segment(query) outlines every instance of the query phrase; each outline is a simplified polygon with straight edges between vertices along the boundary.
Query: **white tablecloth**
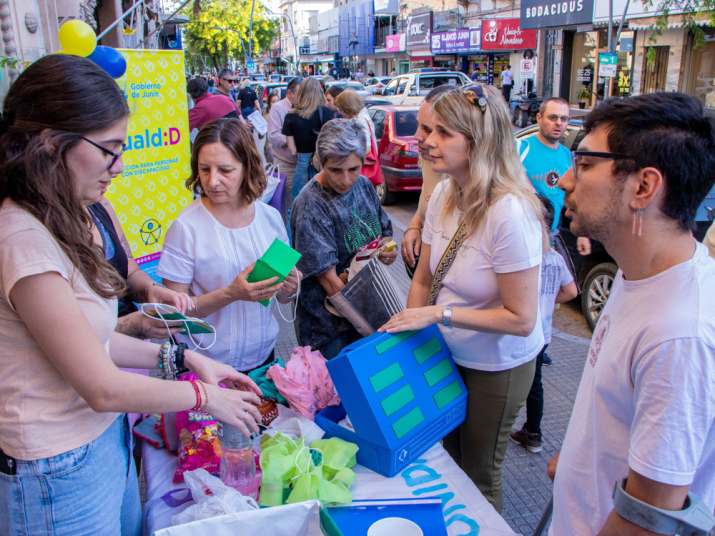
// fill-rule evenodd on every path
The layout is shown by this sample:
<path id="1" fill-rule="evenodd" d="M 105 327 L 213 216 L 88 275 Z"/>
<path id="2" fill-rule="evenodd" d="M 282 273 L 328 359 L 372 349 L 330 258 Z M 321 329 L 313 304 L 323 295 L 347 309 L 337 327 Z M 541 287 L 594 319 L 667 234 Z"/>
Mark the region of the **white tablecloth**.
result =
<path id="1" fill-rule="evenodd" d="M 392 478 L 387 478 L 359 465 L 355 466 L 356 478 L 351 490 L 354 499 L 409 498 L 439 497 L 442 501 L 445 521 L 450 536 L 462 535 L 503 536 L 515 534 L 438 442 L 412 464 Z M 186 486 L 173 484 L 172 479 L 176 464 L 176 457 L 164 450 L 158 450 L 144 443 L 142 450 L 144 471 L 146 479 L 146 502 L 144 506 L 144 526 L 146 535 L 151 535 L 156 530 L 170 526 L 173 514 L 186 506 L 169 507 L 162 498 L 168 491 Z"/>

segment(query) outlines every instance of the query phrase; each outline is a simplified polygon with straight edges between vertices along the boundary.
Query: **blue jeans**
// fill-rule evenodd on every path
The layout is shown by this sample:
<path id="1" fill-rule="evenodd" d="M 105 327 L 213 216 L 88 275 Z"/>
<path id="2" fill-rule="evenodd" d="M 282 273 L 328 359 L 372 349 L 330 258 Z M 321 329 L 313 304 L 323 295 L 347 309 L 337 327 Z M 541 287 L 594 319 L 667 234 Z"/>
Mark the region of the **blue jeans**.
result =
<path id="1" fill-rule="evenodd" d="M 313 153 L 298 153 L 295 170 L 293 177 L 291 194 L 292 198 L 293 202 L 304 186 L 315 176 L 316 172 L 311 163 Z"/>
<path id="2" fill-rule="evenodd" d="M 30 461 L 16 460 L 16 475 L 0 474 L 0 534 L 12 536 L 53 535 L 90 535 L 141 536 L 141 508 L 136 470 L 132 455 L 131 438 L 126 415 L 122 414 L 103 434 L 93 441 L 75 449 L 52 457 Z"/>

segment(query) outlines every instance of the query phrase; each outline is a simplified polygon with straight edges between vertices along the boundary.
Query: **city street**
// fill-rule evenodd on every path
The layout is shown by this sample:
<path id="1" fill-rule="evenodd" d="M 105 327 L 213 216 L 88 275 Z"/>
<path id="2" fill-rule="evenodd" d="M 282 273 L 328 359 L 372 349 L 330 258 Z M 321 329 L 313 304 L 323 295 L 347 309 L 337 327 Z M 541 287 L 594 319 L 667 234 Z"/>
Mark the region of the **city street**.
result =
<path id="1" fill-rule="evenodd" d="M 546 475 L 546 463 L 560 448 L 567 426 L 587 352 L 591 333 L 575 302 L 564 305 L 555 312 L 553 337 L 548 352 L 554 364 L 543 369 L 543 377 L 545 400 L 542 426 L 543 442 L 543 452 L 536 454 L 529 453 L 523 448 L 510 442 L 503 466 L 504 476 L 504 500 L 503 517 L 516 532 L 531 536 L 551 496 L 551 484 Z M 417 195 L 400 196 L 397 204 L 385 208 L 392 220 L 396 240 L 401 243 L 403 231 L 417 207 Z M 292 326 L 280 320 L 281 329 L 276 351 L 278 356 L 287 357 L 297 343 Z M 400 257 L 389 269 L 400 292 L 406 296 L 410 283 Z M 515 426 L 520 428 L 524 418 L 523 409 Z M 287 316 L 292 313 L 285 308 L 283 313 Z"/>

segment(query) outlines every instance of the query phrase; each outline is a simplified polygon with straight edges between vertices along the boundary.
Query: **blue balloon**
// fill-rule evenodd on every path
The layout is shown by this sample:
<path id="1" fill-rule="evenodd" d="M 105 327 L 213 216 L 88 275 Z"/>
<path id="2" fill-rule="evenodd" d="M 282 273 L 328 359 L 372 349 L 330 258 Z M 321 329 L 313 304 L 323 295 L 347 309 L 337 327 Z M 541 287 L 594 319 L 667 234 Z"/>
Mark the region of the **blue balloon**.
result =
<path id="1" fill-rule="evenodd" d="M 126 71 L 126 60 L 118 51 L 111 47 L 99 45 L 88 58 L 94 62 L 103 69 L 111 76 L 116 79 L 121 77 Z"/>

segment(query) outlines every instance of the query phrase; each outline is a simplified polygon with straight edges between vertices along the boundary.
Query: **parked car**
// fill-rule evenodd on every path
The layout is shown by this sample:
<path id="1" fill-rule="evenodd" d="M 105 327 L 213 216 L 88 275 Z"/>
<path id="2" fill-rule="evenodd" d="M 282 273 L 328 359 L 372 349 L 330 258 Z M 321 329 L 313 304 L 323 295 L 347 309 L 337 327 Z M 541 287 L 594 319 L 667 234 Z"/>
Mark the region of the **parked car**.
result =
<path id="1" fill-rule="evenodd" d="M 458 71 L 436 70 L 418 70 L 393 78 L 383 89 L 381 95 L 395 105 L 419 105 L 424 97 L 429 91 L 435 87 L 446 84 L 457 86 L 469 85 L 472 81 L 463 73 Z"/>
<path id="2" fill-rule="evenodd" d="M 355 91 L 359 95 L 363 97 L 367 97 L 372 95 L 365 89 L 365 86 L 361 83 L 357 81 L 345 80 L 332 80 L 325 83 L 325 89 L 335 86 L 341 87 L 343 90 L 347 89 Z"/>
<path id="3" fill-rule="evenodd" d="M 369 92 L 372 95 L 380 93 L 384 87 L 388 84 L 392 77 L 386 76 L 384 77 L 373 77 L 367 78 L 364 82 L 365 90 Z"/>
<path id="4" fill-rule="evenodd" d="M 278 91 L 281 100 L 285 97 L 287 90 L 287 83 L 283 82 L 264 82 L 253 82 L 249 84 L 256 93 L 263 108 L 266 106 L 269 94 L 273 91 Z"/>
<path id="5" fill-rule="evenodd" d="M 378 149 L 378 156 L 385 180 L 376 189 L 382 203 L 387 206 L 395 201 L 398 192 L 420 191 L 422 186 L 422 174 L 418 162 L 418 155 L 417 141 L 414 135 L 416 131 L 418 106 L 408 106 L 378 105 L 369 108 L 368 113 L 373 121 Z"/>
<path id="6" fill-rule="evenodd" d="M 618 266 L 599 241 L 591 240 L 592 250 L 591 255 L 583 256 L 578 253 L 575 237 L 569 229 L 570 220 L 562 214 L 559 233 L 563 247 L 561 252 L 565 255 L 567 263 L 572 270 L 580 291 L 580 304 L 581 310 L 592 331 L 608 299 Z M 713 187 L 697 211 L 694 235 L 701 242 L 712 220 L 715 207 L 715 187 Z M 584 136 L 583 123 L 580 119 L 571 119 L 562 138 L 562 143 L 571 150 L 575 150 Z M 538 133 L 538 125 L 532 125 L 519 131 L 514 135 L 518 141 L 528 138 Z"/>

